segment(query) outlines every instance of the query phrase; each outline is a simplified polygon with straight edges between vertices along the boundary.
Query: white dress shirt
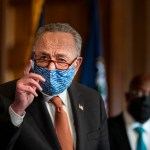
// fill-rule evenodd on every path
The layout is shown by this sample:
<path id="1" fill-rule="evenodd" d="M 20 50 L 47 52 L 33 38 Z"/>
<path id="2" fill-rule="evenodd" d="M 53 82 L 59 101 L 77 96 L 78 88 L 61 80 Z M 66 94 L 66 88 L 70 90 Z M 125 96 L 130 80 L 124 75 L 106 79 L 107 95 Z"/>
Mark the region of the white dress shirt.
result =
<path id="1" fill-rule="evenodd" d="M 66 89 L 65 91 L 57 95 L 58 96 L 62 99 L 63 104 L 63 108 L 66 113 L 67 114 L 70 127 L 74 143 L 74 147 L 76 150 L 76 134 L 74 125 L 74 121 L 71 107 L 69 95 Z M 23 116 L 21 116 L 15 113 L 11 107 L 10 105 L 9 110 L 9 112 L 11 120 L 14 126 L 15 126 L 19 127 L 23 121 L 23 119 L 25 116 L 26 112 L 24 112 Z M 52 97 L 53 96 L 48 96 L 43 94 L 43 99 L 45 102 L 45 104 L 52 120 L 54 126 L 55 111 L 55 107 L 52 103 L 48 103 L 48 102 Z"/>
<path id="2" fill-rule="evenodd" d="M 140 124 L 139 122 L 135 121 L 133 117 L 129 114 L 127 110 L 126 109 L 123 113 L 123 115 L 125 123 L 127 133 L 130 144 L 132 150 L 136 150 L 136 144 L 138 136 L 138 133 L 133 129 L 138 126 L 144 127 L 142 128 L 146 131 L 144 132 L 143 133 L 143 139 L 146 146 L 147 150 L 150 150 L 150 119 L 145 122 L 146 123 Z"/>

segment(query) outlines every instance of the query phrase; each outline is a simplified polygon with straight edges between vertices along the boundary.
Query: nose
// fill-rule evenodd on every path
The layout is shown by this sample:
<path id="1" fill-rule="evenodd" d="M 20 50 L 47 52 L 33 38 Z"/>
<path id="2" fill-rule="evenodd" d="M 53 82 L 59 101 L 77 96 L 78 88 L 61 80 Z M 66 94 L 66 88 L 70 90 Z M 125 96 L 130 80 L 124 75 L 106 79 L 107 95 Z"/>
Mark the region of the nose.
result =
<path id="1" fill-rule="evenodd" d="M 146 96 L 150 96 L 150 92 L 149 91 L 145 91 L 144 95 Z"/>
<path id="2" fill-rule="evenodd" d="M 53 61 L 51 61 L 48 66 L 48 69 L 51 70 L 55 70 L 56 69 L 55 64 Z"/>

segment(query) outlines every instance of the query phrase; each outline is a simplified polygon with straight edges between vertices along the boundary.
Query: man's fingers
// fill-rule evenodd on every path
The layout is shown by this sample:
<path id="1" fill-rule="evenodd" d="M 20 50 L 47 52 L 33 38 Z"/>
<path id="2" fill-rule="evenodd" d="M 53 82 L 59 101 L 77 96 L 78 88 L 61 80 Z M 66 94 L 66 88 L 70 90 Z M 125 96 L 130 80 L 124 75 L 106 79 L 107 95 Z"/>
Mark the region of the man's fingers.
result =
<path id="1" fill-rule="evenodd" d="M 23 90 L 21 91 L 25 93 L 31 94 L 36 97 L 38 96 L 38 95 L 35 90 L 35 89 L 30 86 L 25 86 Z"/>
<path id="2" fill-rule="evenodd" d="M 45 82 L 45 80 L 41 75 L 33 73 L 30 73 L 28 77 L 33 79 L 37 81 L 37 82 L 41 81 L 39 82 Z"/>
<path id="3" fill-rule="evenodd" d="M 34 89 L 39 89 L 37 90 L 42 91 L 42 89 L 38 82 L 31 78 L 32 79 L 27 80 L 25 84 L 23 85 L 29 85 Z"/>
<path id="4" fill-rule="evenodd" d="M 29 63 L 25 69 L 24 71 L 24 75 L 30 74 L 29 73 L 31 68 L 33 63 L 34 62 L 30 59 Z"/>

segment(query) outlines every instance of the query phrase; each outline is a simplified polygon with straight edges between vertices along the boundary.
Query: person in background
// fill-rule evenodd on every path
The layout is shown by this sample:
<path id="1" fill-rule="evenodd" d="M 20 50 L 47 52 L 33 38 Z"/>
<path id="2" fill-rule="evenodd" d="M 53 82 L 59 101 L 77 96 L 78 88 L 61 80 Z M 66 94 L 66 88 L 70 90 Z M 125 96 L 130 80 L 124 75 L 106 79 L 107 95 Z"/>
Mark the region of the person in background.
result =
<path id="1" fill-rule="evenodd" d="M 110 143 L 110 149 L 113 150 L 150 150 L 150 74 L 140 74 L 138 75 L 134 76 L 129 85 L 129 91 L 125 94 L 127 106 L 125 110 L 120 114 L 117 116 L 108 118 L 108 124 Z"/>
<path id="2" fill-rule="evenodd" d="M 108 130 L 107 121 L 107 117 L 103 101 L 100 95 L 96 91 L 78 83 L 72 82 L 82 62 L 81 51 L 82 39 L 78 32 L 68 24 L 64 23 L 50 23 L 40 28 L 36 34 L 34 46 L 33 60 L 30 60 L 29 64 L 24 71 L 23 75 L 20 79 L 8 82 L 0 85 L 0 150 L 7 150 L 62 150 L 109 150 Z"/>

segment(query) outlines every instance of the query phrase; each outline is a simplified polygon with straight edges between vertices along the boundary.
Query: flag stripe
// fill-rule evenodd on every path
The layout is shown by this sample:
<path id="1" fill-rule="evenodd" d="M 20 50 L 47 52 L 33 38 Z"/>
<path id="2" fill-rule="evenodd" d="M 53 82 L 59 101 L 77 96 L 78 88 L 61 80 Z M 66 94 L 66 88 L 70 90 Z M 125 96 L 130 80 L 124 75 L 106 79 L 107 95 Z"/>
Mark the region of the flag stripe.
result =
<path id="1" fill-rule="evenodd" d="M 98 7 L 99 5 L 97 0 L 91 0 L 89 1 L 90 11 L 90 29 L 88 38 L 87 43 L 87 47 L 85 51 L 84 56 L 83 63 L 81 67 L 80 78 L 80 83 L 84 84 L 94 89 L 98 90 L 101 95 L 103 96 L 104 100 L 107 98 L 107 92 L 106 77 L 104 61 L 103 57 L 103 53 L 102 38 L 100 30 L 101 28 L 100 24 L 99 11 L 98 12 L 99 8 Z"/>

